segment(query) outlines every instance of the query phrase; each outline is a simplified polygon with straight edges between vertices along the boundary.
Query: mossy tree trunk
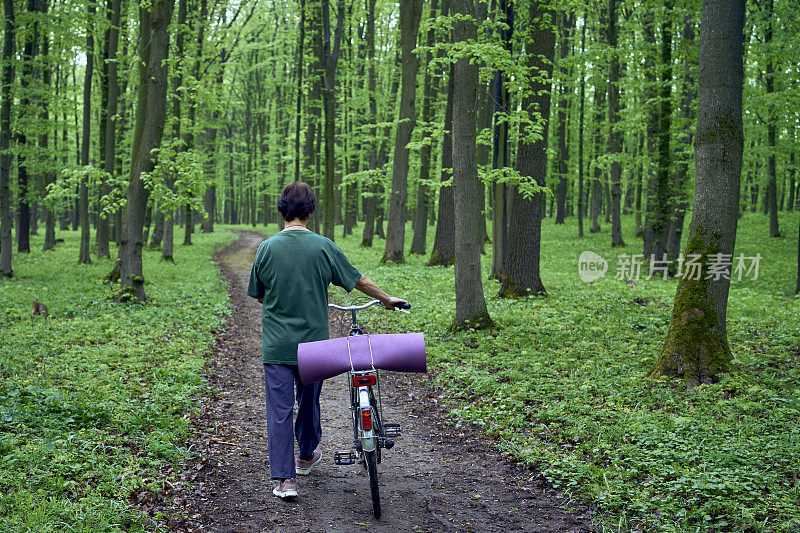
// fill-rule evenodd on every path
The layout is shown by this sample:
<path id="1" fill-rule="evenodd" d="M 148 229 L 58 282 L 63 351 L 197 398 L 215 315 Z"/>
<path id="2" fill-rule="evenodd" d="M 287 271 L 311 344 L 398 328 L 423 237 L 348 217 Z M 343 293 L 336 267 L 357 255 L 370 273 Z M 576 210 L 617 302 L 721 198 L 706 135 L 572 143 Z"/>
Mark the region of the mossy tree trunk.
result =
<path id="1" fill-rule="evenodd" d="M 532 179 L 540 186 L 544 186 L 547 167 L 547 145 L 551 98 L 550 93 L 555 43 L 555 30 L 545 18 L 553 16 L 542 3 L 532 2 L 530 9 L 530 20 L 534 21 L 532 40 L 528 40 L 526 46 L 527 66 L 534 72 L 540 72 L 541 79 L 534 80 L 530 91 L 523 100 L 522 109 L 531 114 L 532 121 L 537 122 L 534 113 L 539 112 L 544 122 L 540 140 L 531 143 L 521 136 L 518 146 L 516 168 L 519 173 Z M 540 276 L 541 221 L 543 217 L 543 193 L 535 193 L 531 199 L 525 198 L 515 186 L 512 195 L 507 258 L 500 291 L 500 297 L 513 298 L 527 295 L 542 294 L 546 292 Z"/>
<path id="2" fill-rule="evenodd" d="M 666 375 L 684 378 L 690 386 L 714 381 L 717 375 L 730 369 L 731 355 L 726 336 L 726 313 L 730 279 L 709 273 L 709 265 L 719 261 L 717 254 L 733 254 L 737 227 L 743 143 L 742 103 L 743 62 L 742 35 L 744 16 L 744 0 L 704 0 L 701 14 L 699 60 L 699 97 L 695 147 L 696 181 L 693 213 L 685 257 L 698 256 L 702 268 L 699 275 L 683 275 L 678 287 L 668 334 L 659 358 L 650 373 L 651 377 Z"/>
<path id="3" fill-rule="evenodd" d="M 468 328 L 480 329 L 493 326 L 487 310 L 482 287 L 481 252 L 484 236 L 479 189 L 482 185 L 479 179 L 476 158 L 476 112 L 478 77 L 478 65 L 471 62 L 471 57 L 458 57 L 453 69 L 452 146 L 454 212 L 456 252 L 455 257 L 455 277 L 456 311 L 452 326 L 454 330 Z M 454 14 L 466 16 L 454 23 L 453 34 L 454 43 L 462 43 L 477 39 L 474 0 L 456 0 L 451 3 Z"/>

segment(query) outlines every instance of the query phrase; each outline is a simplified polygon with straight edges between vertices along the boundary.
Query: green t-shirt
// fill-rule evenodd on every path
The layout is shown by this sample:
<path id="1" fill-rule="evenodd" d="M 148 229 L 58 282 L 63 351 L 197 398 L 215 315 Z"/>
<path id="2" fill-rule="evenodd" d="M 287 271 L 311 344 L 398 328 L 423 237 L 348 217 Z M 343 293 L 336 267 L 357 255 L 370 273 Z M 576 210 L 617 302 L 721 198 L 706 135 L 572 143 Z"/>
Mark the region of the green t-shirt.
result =
<path id="1" fill-rule="evenodd" d="M 304 230 L 286 230 L 260 243 L 251 273 L 247 294 L 255 299 L 263 297 L 262 320 L 262 359 L 263 363 L 297 365 L 297 343 L 329 339 L 328 286 L 332 283 L 350 292 L 362 275 L 349 261 L 340 248 L 330 240 L 313 232 Z"/>

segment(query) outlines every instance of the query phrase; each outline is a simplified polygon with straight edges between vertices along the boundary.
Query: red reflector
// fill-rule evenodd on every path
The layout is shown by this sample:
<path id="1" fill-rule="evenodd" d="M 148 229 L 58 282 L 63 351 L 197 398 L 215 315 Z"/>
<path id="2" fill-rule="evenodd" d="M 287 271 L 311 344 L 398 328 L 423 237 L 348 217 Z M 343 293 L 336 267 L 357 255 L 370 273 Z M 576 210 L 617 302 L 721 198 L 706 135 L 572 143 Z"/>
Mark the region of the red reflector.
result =
<path id="1" fill-rule="evenodd" d="M 376 385 L 376 375 L 365 375 L 363 376 L 353 376 L 352 381 L 353 379 L 353 386 L 357 387 L 362 386 L 367 386 L 367 385 L 371 386 Z"/>
<path id="2" fill-rule="evenodd" d="M 362 419 L 362 430 L 371 430 L 372 428 L 371 413 L 371 409 L 362 409 L 361 417 Z"/>

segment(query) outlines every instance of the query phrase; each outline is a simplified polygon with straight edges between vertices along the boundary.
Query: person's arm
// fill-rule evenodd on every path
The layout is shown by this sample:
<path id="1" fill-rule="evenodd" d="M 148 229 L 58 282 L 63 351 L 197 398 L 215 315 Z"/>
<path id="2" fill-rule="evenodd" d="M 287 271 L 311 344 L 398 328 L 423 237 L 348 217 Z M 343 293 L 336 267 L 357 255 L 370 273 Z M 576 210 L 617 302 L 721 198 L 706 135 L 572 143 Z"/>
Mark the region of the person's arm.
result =
<path id="1" fill-rule="evenodd" d="M 369 278 L 363 275 L 361 275 L 354 288 L 371 297 L 379 300 L 386 308 L 393 309 L 398 304 L 408 303 L 406 301 L 401 299 L 390 296 L 386 293 L 373 281 Z"/>

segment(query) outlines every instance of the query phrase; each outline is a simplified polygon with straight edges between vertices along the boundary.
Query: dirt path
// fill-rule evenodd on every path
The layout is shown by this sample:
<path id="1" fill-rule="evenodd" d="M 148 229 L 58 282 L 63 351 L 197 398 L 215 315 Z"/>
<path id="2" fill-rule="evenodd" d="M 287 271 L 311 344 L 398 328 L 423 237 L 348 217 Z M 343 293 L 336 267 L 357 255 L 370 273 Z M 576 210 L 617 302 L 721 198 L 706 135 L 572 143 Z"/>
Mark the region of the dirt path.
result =
<path id="1" fill-rule="evenodd" d="M 540 477 L 503 459 L 476 435 L 452 427 L 443 422 L 439 408 L 428 409 L 436 397 L 426 376 L 384 373 L 382 383 L 387 421 L 398 421 L 403 427 L 403 435 L 378 468 L 384 513 L 379 522 L 372 519 L 367 478 L 360 467 L 333 465 L 333 451 L 350 447 L 346 382 L 342 376 L 326 381 L 322 393 L 323 461 L 309 476 L 299 478 L 300 497 L 293 503 L 280 501 L 271 494 L 272 484 L 268 478 L 263 367 L 260 361 L 260 309 L 255 300 L 246 297 L 245 290 L 255 251 L 263 236 L 253 232 L 242 232 L 239 239 L 217 255 L 223 273 L 229 281 L 233 315 L 221 337 L 208 380 L 216 392 L 204 400 L 202 439 L 211 457 L 197 466 L 198 471 L 214 463 L 183 507 L 187 517 L 176 529 L 227 532 L 272 531 L 303 532 L 347 532 L 363 530 L 382 532 L 496 531 L 593 532 L 590 511 L 566 512 L 561 496 L 543 486 Z"/>

